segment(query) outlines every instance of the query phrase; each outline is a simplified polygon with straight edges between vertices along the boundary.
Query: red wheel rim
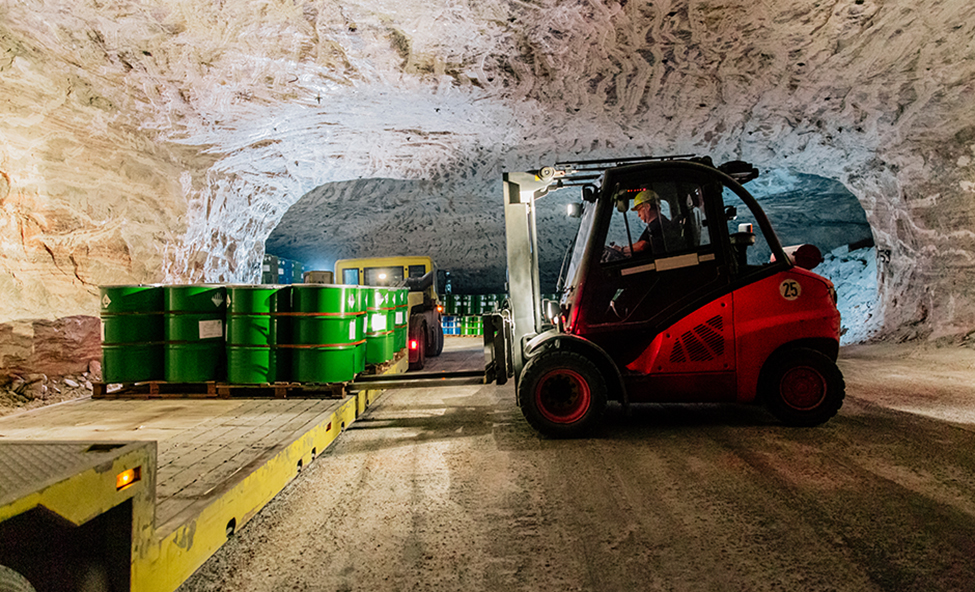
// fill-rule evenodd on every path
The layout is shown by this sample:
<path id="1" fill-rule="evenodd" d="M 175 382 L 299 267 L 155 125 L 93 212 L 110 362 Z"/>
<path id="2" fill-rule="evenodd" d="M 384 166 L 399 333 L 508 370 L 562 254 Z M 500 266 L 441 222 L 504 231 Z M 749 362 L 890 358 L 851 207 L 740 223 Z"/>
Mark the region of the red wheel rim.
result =
<path id="1" fill-rule="evenodd" d="M 590 407 L 591 401 L 591 391 L 587 382 L 580 374 L 570 369 L 561 368 L 551 371 L 543 376 L 536 386 L 534 393 L 536 406 L 542 416 L 547 420 L 554 423 L 567 424 L 577 421 L 583 417 Z"/>
<path id="2" fill-rule="evenodd" d="M 783 375 L 780 385 L 780 391 L 783 401 L 792 408 L 799 410 L 806 410 L 813 409 L 821 403 L 826 395 L 827 387 L 825 378 L 813 368 L 806 366 L 799 366 L 789 370 Z"/>

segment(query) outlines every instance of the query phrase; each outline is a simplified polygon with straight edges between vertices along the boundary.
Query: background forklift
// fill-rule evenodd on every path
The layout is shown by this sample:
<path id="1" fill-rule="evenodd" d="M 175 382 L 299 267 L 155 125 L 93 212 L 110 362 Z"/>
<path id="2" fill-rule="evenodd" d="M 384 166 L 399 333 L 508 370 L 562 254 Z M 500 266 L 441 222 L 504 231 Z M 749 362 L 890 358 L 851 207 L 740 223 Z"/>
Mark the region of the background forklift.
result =
<path id="1" fill-rule="evenodd" d="M 737 160 L 715 167 L 709 157 L 680 156 L 561 163 L 535 171 L 503 174 L 509 286 L 508 308 L 485 319 L 486 380 L 503 384 L 513 376 L 519 405 L 529 423 L 541 433 L 558 438 L 584 435 L 597 424 L 609 399 L 621 402 L 761 402 L 786 425 L 809 426 L 827 422 L 843 404 L 845 383 L 835 363 L 839 347 L 840 319 L 832 282 L 809 271 L 823 260 L 818 249 L 808 244 L 784 250 L 757 201 L 741 186 L 759 174 L 751 165 Z M 554 188 L 581 185 L 583 201 L 580 225 L 559 302 L 541 301 L 535 220 L 536 202 Z M 633 249 L 647 226 L 632 209 L 635 196 L 651 201 L 659 220 L 645 250 Z"/>

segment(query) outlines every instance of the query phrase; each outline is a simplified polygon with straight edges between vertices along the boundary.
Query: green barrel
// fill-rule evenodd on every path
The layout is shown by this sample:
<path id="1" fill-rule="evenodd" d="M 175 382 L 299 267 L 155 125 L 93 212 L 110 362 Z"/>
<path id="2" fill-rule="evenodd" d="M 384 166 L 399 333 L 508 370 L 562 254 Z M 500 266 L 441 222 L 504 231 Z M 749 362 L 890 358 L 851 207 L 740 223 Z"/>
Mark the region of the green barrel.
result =
<path id="1" fill-rule="evenodd" d="M 392 359 L 395 353 L 394 343 L 395 317 L 395 304 L 392 290 L 385 288 L 366 287 L 365 292 L 366 315 L 367 317 L 365 330 L 366 348 L 365 363 L 370 364 L 380 364 Z"/>
<path id="2" fill-rule="evenodd" d="M 299 382 L 320 383 L 333 383 L 351 381 L 358 371 L 357 348 L 360 342 L 358 318 L 363 315 L 357 286 L 317 284 L 297 284 L 292 286 L 292 318 L 293 344 L 292 379 Z"/>
<path id="3" fill-rule="evenodd" d="M 444 314 L 452 316 L 457 314 L 457 308 L 456 301 L 453 294 L 446 294 L 440 299 L 444 304 Z"/>
<path id="4" fill-rule="evenodd" d="M 464 310 L 464 296 L 460 294 L 451 294 L 450 297 L 452 304 L 451 308 L 452 310 L 451 314 L 454 314 L 458 316 L 462 316 L 467 314 Z"/>
<path id="5" fill-rule="evenodd" d="M 166 346 L 165 355 L 165 380 L 171 382 L 198 382 L 223 380 L 225 376 L 224 364 L 225 356 L 224 325 L 226 310 L 226 289 L 223 285 L 206 284 L 168 286 L 164 287 L 164 321 Z"/>
<path id="6" fill-rule="evenodd" d="M 284 313 L 290 312 L 290 286 L 256 285 L 227 285 L 227 327 L 226 346 L 228 382 L 236 384 L 258 384 L 289 380 L 288 350 L 279 347 L 281 337 L 288 338 L 281 325 L 290 319 Z"/>
<path id="7" fill-rule="evenodd" d="M 365 301 L 367 294 L 366 288 L 354 286 L 349 287 L 355 290 L 356 298 L 356 310 L 363 314 L 358 315 L 356 319 L 356 344 L 354 360 L 355 369 L 357 374 L 365 371 L 367 344 L 365 338 L 367 318 Z"/>
<path id="8" fill-rule="evenodd" d="M 100 288 L 102 329 L 102 380 L 106 383 L 117 383 L 162 380 L 164 375 L 163 287 L 159 286 L 139 285 L 124 286 L 104 286 Z"/>
<path id="9" fill-rule="evenodd" d="M 394 350 L 397 351 L 404 349 L 407 344 L 408 322 L 409 315 L 408 300 L 409 289 L 405 288 L 393 289 L 395 306 L 394 315 Z"/>
<path id="10" fill-rule="evenodd" d="M 484 310 L 484 306 L 483 304 L 485 299 L 483 295 L 470 295 L 470 301 L 466 315 L 478 315 L 482 314 Z"/>
<path id="11" fill-rule="evenodd" d="M 463 317 L 462 326 L 462 335 L 471 336 L 483 335 L 482 317 L 470 315 Z"/>

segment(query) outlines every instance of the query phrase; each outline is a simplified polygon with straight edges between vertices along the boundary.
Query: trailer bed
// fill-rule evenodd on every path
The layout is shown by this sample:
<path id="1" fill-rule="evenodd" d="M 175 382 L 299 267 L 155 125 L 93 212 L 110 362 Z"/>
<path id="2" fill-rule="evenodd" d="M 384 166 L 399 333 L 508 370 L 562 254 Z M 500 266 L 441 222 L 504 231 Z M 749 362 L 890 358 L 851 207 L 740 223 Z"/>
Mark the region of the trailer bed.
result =
<path id="1" fill-rule="evenodd" d="M 241 527 L 326 447 L 374 401 L 381 391 L 370 389 L 342 399 L 189 399 L 109 400 L 83 399 L 0 418 L 0 445 L 9 442 L 48 444 L 55 442 L 156 442 L 154 529 L 150 528 L 145 541 L 133 540 L 132 590 L 172 591 L 222 544 L 232 531 Z M 388 369 L 390 374 L 405 372 L 408 361 L 404 355 Z"/>

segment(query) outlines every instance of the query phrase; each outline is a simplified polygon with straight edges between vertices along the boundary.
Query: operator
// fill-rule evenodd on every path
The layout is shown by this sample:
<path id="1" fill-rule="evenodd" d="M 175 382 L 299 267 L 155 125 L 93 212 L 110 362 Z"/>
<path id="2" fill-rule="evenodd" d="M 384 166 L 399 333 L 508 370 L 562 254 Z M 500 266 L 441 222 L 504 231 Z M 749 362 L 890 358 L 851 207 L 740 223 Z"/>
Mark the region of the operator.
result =
<path id="1" fill-rule="evenodd" d="M 638 192 L 634 199 L 634 204 L 631 211 L 636 211 L 638 216 L 647 226 L 639 238 L 632 246 L 615 247 L 624 255 L 628 256 L 634 253 L 646 252 L 649 248 L 653 253 L 659 254 L 679 249 L 680 233 L 679 227 L 660 212 L 660 197 L 651 188 Z"/>

